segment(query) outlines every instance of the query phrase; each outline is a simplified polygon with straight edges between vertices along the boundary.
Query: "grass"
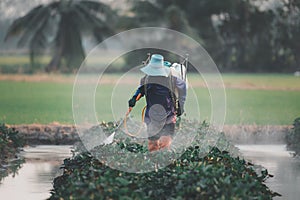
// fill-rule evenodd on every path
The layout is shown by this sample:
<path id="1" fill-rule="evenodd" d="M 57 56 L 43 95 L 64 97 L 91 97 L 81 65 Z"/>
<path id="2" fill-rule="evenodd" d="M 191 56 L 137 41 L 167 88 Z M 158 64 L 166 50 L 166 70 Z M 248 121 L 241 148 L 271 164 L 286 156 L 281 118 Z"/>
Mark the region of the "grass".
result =
<path id="1" fill-rule="evenodd" d="M 24 72 L 29 73 L 43 71 L 44 66 L 45 66 L 50 62 L 51 58 L 49 55 L 39 56 L 41 57 L 36 57 L 35 59 L 37 66 L 35 66 L 33 70 L 33 68 L 31 68 L 30 56 L 25 54 L 23 55 L 17 55 L 19 56 L 11 55 L 0 55 L 0 72 L 9 74 L 10 73 L 20 73 Z M 110 57 L 108 56 L 104 58 L 102 57 L 90 56 L 86 61 L 86 62 L 90 67 L 95 69 L 97 68 L 106 66 L 114 57 Z M 120 69 L 124 64 L 124 59 L 120 58 L 116 60 L 109 66 L 109 69 L 113 71 L 120 70 Z"/>
<path id="2" fill-rule="evenodd" d="M 300 116 L 300 78 L 289 75 L 258 75 L 248 74 L 244 75 L 230 74 L 225 74 L 223 77 L 224 82 L 227 86 L 226 91 L 227 103 L 226 124 L 288 125 L 292 123 L 294 119 Z M 53 75 L 48 76 L 42 75 L 43 79 L 39 80 L 34 80 L 40 75 L 28 76 L 24 76 L 28 79 L 18 79 L 10 78 L 7 74 L 5 81 L 2 74 L 0 78 L 0 121 L 10 124 L 23 124 L 40 123 L 45 124 L 55 122 L 66 124 L 73 124 L 72 104 L 73 76 Z M 115 85 L 120 76 L 116 75 L 108 75 L 104 79 L 104 84 L 99 85 L 96 91 L 96 112 L 99 121 L 105 120 L 106 121 L 117 120 L 123 117 L 127 109 L 127 101 L 137 85 L 140 75 L 125 77 L 121 81 L 119 85 Z M 205 120 L 209 121 L 211 117 L 211 100 L 207 89 L 201 85 L 204 82 L 194 75 L 190 75 L 190 82 L 196 94 L 199 106 L 197 104 L 196 99 L 193 95 L 192 90 L 189 90 L 189 95 L 185 109 L 188 117 L 197 117 L 197 110 L 200 109 L 200 121 Z M 145 104 L 143 99 L 137 105 L 132 114 L 134 117 L 141 118 L 141 109 Z"/>
<path id="3" fill-rule="evenodd" d="M 30 64 L 30 59 L 29 55 L 21 55 L 17 56 L 13 55 L 9 56 L 10 55 L 0 55 L 0 66 L 5 65 L 21 65 Z M 103 63 L 107 63 L 112 59 L 111 57 L 101 58 L 95 57 L 91 57 L 88 59 L 88 63 L 90 64 Z M 40 57 L 39 60 L 41 63 L 42 64 L 48 64 L 51 58 L 51 57 L 46 55 Z M 121 59 L 119 59 L 118 62 L 125 62 Z"/>
<path id="4" fill-rule="evenodd" d="M 300 116 L 300 91 L 279 91 L 257 90 L 228 89 L 226 93 L 228 98 L 226 124 L 251 124 L 266 125 L 270 124 L 277 125 L 287 125 L 292 123 L 295 118 Z"/>
<path id="5" fill-rule="evenodd" d="M 269 89 L 284 90 L 295 90 L 300 89 L 300 77 L 296 77 L 289 74 L 237 74 L 227 74 L 222 76 L 225 84 L 229 86 L 243 86 L 249 88 Z"/>
<path id="6" fill-rule="evenodd" d="M 19 82 L 11 81 L 2 81 L 0 84 L 1 97 L 0 98 L 1 103 L 0 106 L 0 120 L 9 124 L 17 124 L 40 123 L 44 124 L 56 121 L 62 123 L 72 123 L 72 100 L 71 96 L 72 92 L 72 84 L 50 83 Z"/>
<path id="7" fill-rule="evenodd" d="M 22 65 L 31 63 L 30 62 L 30 60 L 29 56 L 16 56 L 12 55 L 14 56 L 0 56 L 0 61 L 1 65 L 19 65 L 21 64 Z"/>

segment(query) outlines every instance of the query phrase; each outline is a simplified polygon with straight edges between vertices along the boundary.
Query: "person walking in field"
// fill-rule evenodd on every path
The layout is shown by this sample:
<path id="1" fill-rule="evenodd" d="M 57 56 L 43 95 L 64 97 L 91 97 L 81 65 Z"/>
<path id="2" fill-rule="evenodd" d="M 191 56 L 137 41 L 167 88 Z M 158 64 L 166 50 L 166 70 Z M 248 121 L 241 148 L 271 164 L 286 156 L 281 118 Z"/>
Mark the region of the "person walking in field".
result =
<path id="1" fill-rule="evenodd" d="M 172 75 L 170 68 L 165 66 L 163 56 L 158 54 L 153 54 L 149 62 L 145 67 L 140 70 L 146 74 L 140 81 L 140 85 L 131 99 L 128 102 L 130 108 L 134 107 L 138 98 L 136 97 L 146 97 L 145 123 L 147 124 L 148 144 L 148 148 L 150 152 L 165 149 L 170 149 L 170 147 L 175 130 L 176 118 L 182 115 L 184 111 L 184 105 L 186 97 L 186 83 L 181 79 Z M 177 96 L 174 94 L 176 90 Z"/>

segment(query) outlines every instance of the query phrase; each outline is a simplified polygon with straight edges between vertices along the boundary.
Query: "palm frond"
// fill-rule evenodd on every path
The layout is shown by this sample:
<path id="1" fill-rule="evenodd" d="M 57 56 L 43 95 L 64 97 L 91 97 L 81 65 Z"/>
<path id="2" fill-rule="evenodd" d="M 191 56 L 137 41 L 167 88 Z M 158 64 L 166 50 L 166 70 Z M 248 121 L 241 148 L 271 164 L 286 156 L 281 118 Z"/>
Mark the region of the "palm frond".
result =
<path id="1" fill-rule="evenodd" d="M 34 35 L 34 33 L 42 27 L 45 28 L 45 25 L 44 25 L 50 18 L 50 10 L 48 7 L 44 7 L 40 9 L 39 10 L 36 14 L 31 20 L 27 22 L 26 27 L 21 37 L 18 42 L 18 46 L 24 46 L 29 39 Z"/>
<path id="2" fill-rule="evenodd" d="M 75 10 L 74 8 L 70 14 L 72 14 L 74 18 L 75 20 L 76 18 L 75 23 L 78 24 L 76 25 L 82 29 L 82 30 L 87 31 L 93 30 L 94 26 L 95 28 L 95 22 L 94 24 L 93 20 L 87 20 L 87 18 L 85 14 L 78 9 L 76 7 Z"/>
<path id="3" fill-rule="evenodd" d="M 93 29 L 92 30 L 95 36 L 98 41 L 102 41 L 104 36 L 107 36 L 115 32 L 113 30 L 109 25 L 109 24 L 96 16 L 92 15 L 86 7 L 82 5 L 77 5 L 77 9 L 78 9 L 76 12 L 79 17 L 80 14 L 80 18 L 85 20 L 82 23 L 86 25 L 89 24 L 89 27 Z M 81 26 L 81 24 L 78 25 Z"/>
<path id="4" fill-rule="evenodd" d="M 35 59 L 36 55 L 41 55 L 47 48 L 49 44 L 48 40 L 48 36 L 47 28 L 49 25 L 50 19 L 48 18 L 46 18 L 40 27 L 34 33 L 30 42 L 30 61 L 32 66 L 34 66 L 36 62 L 35 63 Z"/>
<path id="5" fill-rule="evenodd" d="M 43 5 L 39 5 L 41 6 L 38 6 L 33 9 L 27 14 L 26 15 L 15 20 L 11 26 L 9 28 L 6 35 L 4 40 L 6 41 L 7 40 L 11 37 L 15 36 L 19 34 L 26 28 L 28 21 L 29 21 L 33 18 L 34 18 L 36 14 L 39 10 L 43 8 Z"/>
<path id="6" fill-rule="evenodd" d="M 88 20 L 89 22 L 94 24 L 96 26 L 101 26 L 104 22 L 100 19 L 96 17 L 97 16 L 91 14 L 89 10 L 84 6 L 80 4 L 77 4 L 76 6 L 79 12 L 81 12 L 85 17 L 87 22 Z"/>
<path id="7" fill-rule="evenodd" d="M 85 57 L 84 49 L 83 49 L 81 37 L 80 32 L 77 28 L 78 27 L 73 27 L 73 30 L 71 34 L 69 31 L 69 36 L 66 40 L 65 43 L 65 47 L 63 53 L 63 55 L 69 68 L 79 68 Z M 67 30 L 70 31 L 70 30 L 71 29 Z"/>
<path id="8" fill-rule="evenodd" d="M 81 37 L 79 28 L 76 25 L 71 17 L 67 14 L 66 14 L 62 16 L 56 39 L 55 40 L 57 51 L 61 51 L 61 53 L 66 62 L 68 68 L 78 68 L 81 64 L 83 61 L 85 57 L 84 49 L 83 49 Z"/>
<path id="9" fill-rule="evenodd" d="M 35 59 L 37 55 L 41 55 L 45 50 L 46 43 L 47 40 L 46 35 L 39 31 L 42 31 L 40 30 L 36 32 L 33 37 L 34 39 L 31 40 L 30 45 L 30 61 L 32 66 L 35 66 L 36 62 L 36 59 Z"/>
<path id="10" fill-rule="evenodd" d="M 24 16 L 19 18 L 13 22 L 6 35 L 5 40 L 6 40 L 10 37 L 18 35 L 19 37 L 18 46 L 23 46 L 29 43 L 31 65 L 34 66 L 37 55 L 42 54 L 46 48 L 50 48 L 54 49 L 51 61 L 46 68 L 48 71 L 60 69 L 61 59 L 65 60 L 68 68 L 78 68 L 83 61 L 85 57 L 84 49 L 82 45 L 82 34 L 86 32 L 91 32 L 98 41 L 102 41 L 104 37 L 113 33 L 113 29 L 111 28 L 112 22 L 116 13 L 108 6 L 99 2 L 89 0 L 83 1 L 62 0 L 60 1 L 55 1 L 46 5 L 41 5 L 34 8 Z"/>
<path id="11" fill-rule="evenodd" d="M 159 20 L 163 17 L 164 11 L 155 3 L 157 2 L 143 1 L 136 1 L 133 6 L 132 11 L 137 14 L 136 15 L 140 21 L 140 22 L 145 23 L 146 23 Z"/>
<path id="12" fill-rule="evenodd" d="M 103 3 L 99 2 L 91 1 L 81 1 L 78 3 L 84 6 L 89 10 L 94 12 L 103 14 L 105 16 L 111 18 L 116 15 L 114 11 L 107 5 Z"/>

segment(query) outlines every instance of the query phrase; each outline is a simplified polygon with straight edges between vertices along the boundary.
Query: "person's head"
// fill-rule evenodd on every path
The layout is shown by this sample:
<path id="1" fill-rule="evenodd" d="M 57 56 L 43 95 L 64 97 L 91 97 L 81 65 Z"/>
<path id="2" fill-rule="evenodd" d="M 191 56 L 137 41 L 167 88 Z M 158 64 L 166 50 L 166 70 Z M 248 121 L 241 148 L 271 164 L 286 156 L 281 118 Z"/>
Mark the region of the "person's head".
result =
<path id="1" fill-rule="evenodd" d="M 161 76 L 168 77 L 170 73 L 170 69 L 169 68 L 165 66 L 164 62 L 164 58 L 162 55 L 158 54 L 153 54 L 151 57 L 149 62 L 145 67 L 141 68 L 141 71 L 150 76 Z"/>

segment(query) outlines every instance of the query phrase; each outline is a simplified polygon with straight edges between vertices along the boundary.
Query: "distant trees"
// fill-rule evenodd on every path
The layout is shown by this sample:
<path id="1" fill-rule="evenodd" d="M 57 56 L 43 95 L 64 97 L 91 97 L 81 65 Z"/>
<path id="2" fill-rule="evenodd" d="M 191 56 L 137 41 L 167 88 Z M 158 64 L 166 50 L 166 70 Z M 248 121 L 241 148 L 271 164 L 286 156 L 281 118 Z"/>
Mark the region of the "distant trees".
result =
<path id="1" fill-rule="evenodd" d="M 296 0 L 290 0 L 288 1 L 284 1 L 282 8 L 276 10 L 275 15 L 276 17 L 273 22 L 275 29 L 273 32 L 274 42 L 274 49 L 276 49 L 275 55 L 278 61 L 282 68 L 294 69 L 300 72 L 300 1 Z"/>
<path id="2" fill-rule="evenodd" d="M 279 6 L 268 9 L 263 9 L 263 4 L 268 4 L 269 0 L 158 0 L 127 0 L 131 7 L 128 15 L 119 16 L 108 6 L 98 2 L 81 0 L 59 0 L 46 5 L 37 6 L 24 16 L 14 21 L 7 33 L 6 39 L 15 36 L 20 36 L 18 46 L 29 45 L 30 51 L 31 63 L 35 64 L 35 58 L 46 49 L 52 49 L 52 60 L 46 67 L 47 71 L 61 70 L 62 66 L 68 66 L 67 71 L 72 71 L 78 68 L 85 56 L 82 40 L 82 35 L 86 33 L 92 35 L 99 41 L 114 32 L 132 28 L 150 26 L 165 27 L 182 32 L 192 37 L 203 45 L 217 64 L 221 71 L 252 72 L 291 72 L 300 69 L 300 4 L 299 0 L 280 1 Z M 145 50 L 140 54 L 136 51 L 134 56 L 145 56 Z M 122 69 L 125 70 L 136 62 L 130 62 Z"/>
<path id="3" fill-rule="evenodd" d="M 216 59 L 225 70 L 243 71 L 250 72 L 288 72 L 297 70 L 297 65 L 298 67 L 296 52 L 300 52 L 299 45 L 300 40 L 299 33 L 300 33 L 299 12 L 300 6 L 295 4 L 291 5 L 293 1 L 281 1 L 282 5 L 268 10 L 262 10 L 260 6 L 254 5 L 255 0 L 234 0 L 232 4 L 233 6 L 230 10 L 223 12 L 219 15 L 220 21 L 215 27 L 220 39 L 223 49 L 222 56 Z M 268 2 L 263 0 L 259 2 Z"/>
<path id="4" fill-rule="evenodd" d="M 195 32 L 189 22 L 188 18 L 188 14 L 185 10 L 181 8 L 185 1 L 176 1 L 170 0 L 158 1 L 160 0 L 151 1 L 129 0 L 132 4 L 132 8 L 131 10 L 134 14 L 133 20 L 137 26 L 155 26 L 166 27 L 178 31 L 190 34 L 190 35 Z"/>
<path id="5" fill-rule="evenodd" d="M 85 54 L 82 42 L 82 34 L 88 33 L 93 35 L 96 40 L 101 41 L 106 36 L 114 32 L 111 26 L 114 14 L 110 7 L 100 2 L 88 1 L 59 0 L 45 5 L 40 5 L 29 11 L 26 15 L 15 20 L 8 30 L 5 40 L 14 36 L 20 36 L 18 43 L 19 46 L 29 45 L 30 53 L 30 59 L 33 66 L 36 62 L 36 58 L 47 49 L 52 49 L 52 58 L 50 62 L 46 67 L 47 72 L 61 70 L 62 66 L 68 67 L 63 70 L 66 71 L 72 71 L 77 69 L 85 58 Z M 61 64 L 65 61 L 65 65 Z"/>
<path id="6" fill-rule="evenodd" d="M 213 48 L 217 50 L 210 52 L 215 58 L 222 70 L 247 71 L 245 72 L 258 71 L 275 71 L 276 64 L 272 58 L 273 57 L 272 46 L 272 33 L 273 31 L 272 22 L 274 15 L 272 11 L 263 11 L 257 6 L 252 3 L 255 1 L 247 0 L 226 0 L 222 3 L 227 3 L 228 6 L 220 6 L 213 10 L 218 11 L 218 12 L 213 13 L 213 26 L 216 32 L 216 36 L 218 37 L 218 43 L 215 43 Z M 222 48 L 218 48 L 219 45 Z"/>
<path id="7" fill-rule="evenodd" d="M 146 0 L 142 1 L 134 0 L 129 1 L 133 4 L 132 11 L 135 14 L 134 19 L 139 26 L 156 25 L 168 27 L 185 33 L 192 36 L 196 34 L 199 40 L 210 54 L 222 71 L 259 72 L 287 72 L 296 70 L 300 63 L 300 56 L 298 55 L 300 51 L 300 3 L 296 0 L 282 1 L 280 6 L 269 9 L 264 9 L 260 6 L 269 2 L 266 0 L 186 0 L 166 0 L 162 1 L 156 0 Z"/>

